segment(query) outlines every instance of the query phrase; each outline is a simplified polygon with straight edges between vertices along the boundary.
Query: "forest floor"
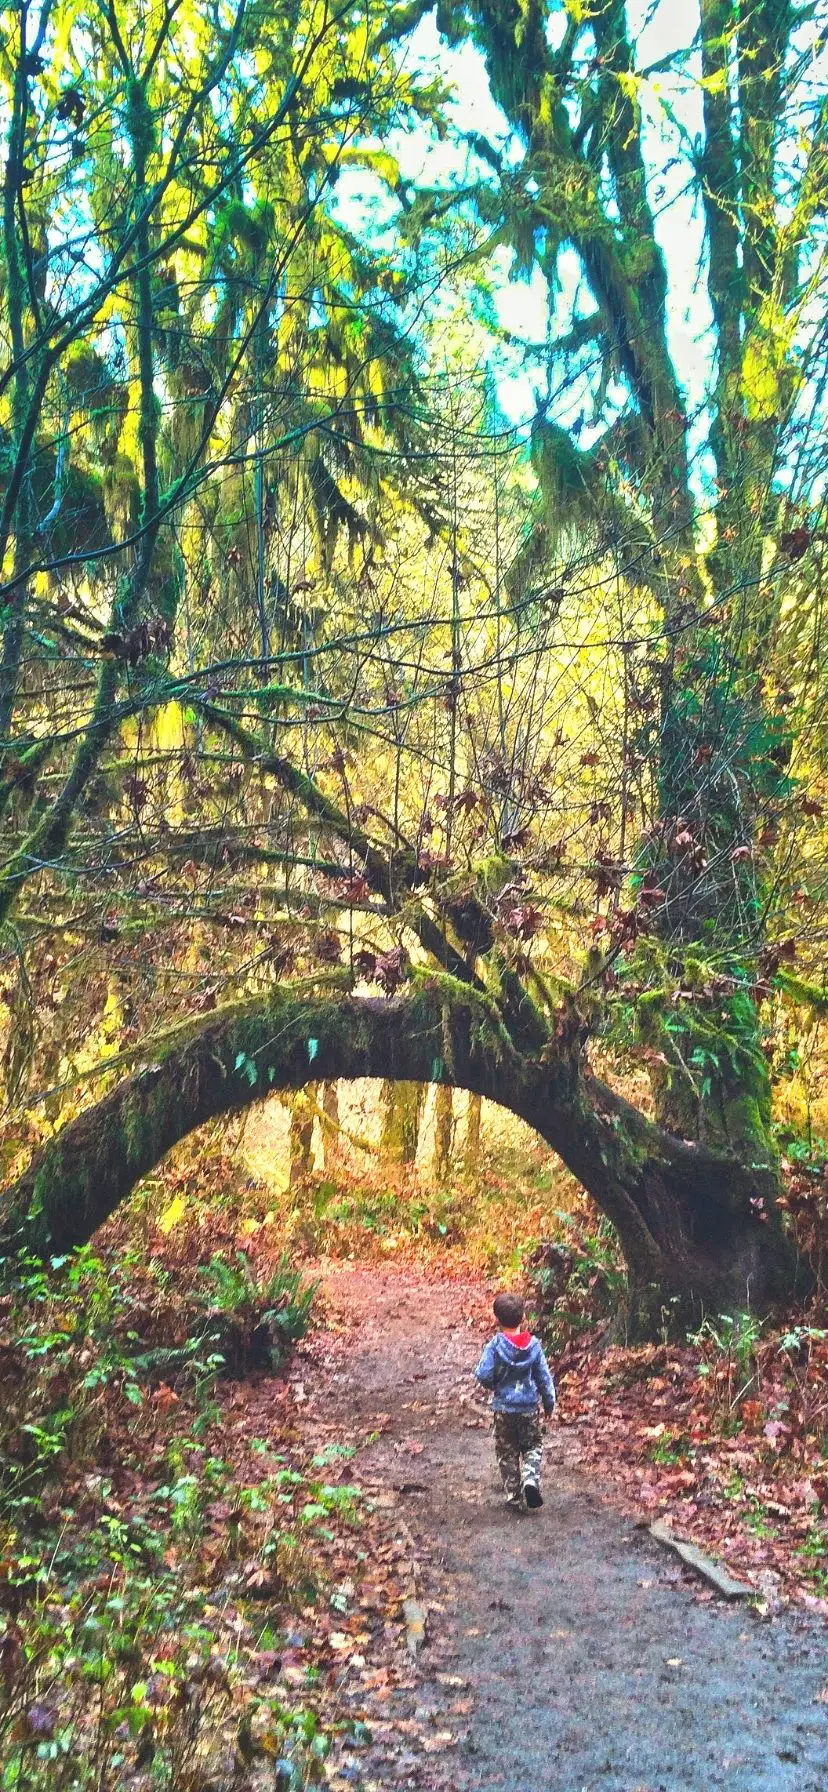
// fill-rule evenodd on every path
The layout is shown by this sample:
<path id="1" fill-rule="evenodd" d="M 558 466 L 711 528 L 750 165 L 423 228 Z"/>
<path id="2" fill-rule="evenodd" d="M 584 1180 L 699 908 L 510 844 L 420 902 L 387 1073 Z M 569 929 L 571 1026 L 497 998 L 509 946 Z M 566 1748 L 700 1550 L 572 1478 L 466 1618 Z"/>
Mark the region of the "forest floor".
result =
<path id="1" fill-rule="evenodd" d="M 192 1222 L 135 1244 L 111 1234 L 101 1258 L 82 1252 L 47 1278 L 37 1265 L 0 1309 L 0 1786 L 59 1792 L 303 1792 L 673 1792 L 825 1792 L 828 1787 L 828 1439 L 827 1330 L 801 1324 L 755 1342 L 752 1373 L 724 1340 L 601 1348 L 599 1326 L 572 1336 L 558 1359 L 559 1411 L 548 1427 L 542 1511 L 507 1513 L 496 1474 L 488 1412 L 472 1373 L 493 1323 L 486 1275 L 446 1248 L 389 1263 L 382 1248 L 319 1262 L 319 1246 L 289 1274 L 261 1224 L 239 1230 L 237 1216 L 203 1207 Z M 751 1598 L 729 1606 L 648 1535 L 657 1514 L 755 1589 Z M 301 1340 L 267 1368 L 233 1363 L 261 1308 L 277 1301 Z"/>
<path id="2" fill-rule="evenodd" d="M 400 1786 L 435 1792 L 741 1792 L 823 1792 L 828 1781 L 828 1704 L 823 1625 L 818 1614 L 792 1609 L 763 1617 L 750 1607 L 726 1605 L 675 1563 L 635 1521 L 612 1482 L 589 1469 L 565 1403 L 547 1431 L 543 1510 L 516 1516 L 502 1506 L 486 1414 L 470 1377 L 489 1325 L 489 1292 L 480 1282 L 448 1280 L 429 1270 L 334 1264 L 323 1270 L 322 1294 L 327 1321 L 296 1352 L 290 1375 L 299 1428 L 316 1449 L 326 1436 L 357 1449 L 346 1470 L 372 1500 L 386 1539 L 367 1566 L 368 1586 L 394 1564 L 405 1616 L 395 1666 L 377 1666 L 357 1614 L 335 1639 L 342 1663 L 340 1699 L 350 1735 L 328 1764 L 329 1784 L 374 1792 Z"/>

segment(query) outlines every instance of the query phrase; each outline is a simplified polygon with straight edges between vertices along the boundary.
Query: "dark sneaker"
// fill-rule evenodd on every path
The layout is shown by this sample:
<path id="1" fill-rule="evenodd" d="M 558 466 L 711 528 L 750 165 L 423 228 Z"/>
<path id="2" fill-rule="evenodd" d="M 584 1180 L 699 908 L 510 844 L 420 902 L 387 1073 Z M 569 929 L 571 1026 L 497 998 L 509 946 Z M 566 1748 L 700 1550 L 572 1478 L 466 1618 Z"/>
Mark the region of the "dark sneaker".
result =
<path id="1" fill-rule="evenodd" d="M 538 1485 L 531 1483 L 527 1483 L 524 1489 L 524 1495 L 527 1508 L 532 1509 L 540 1508 L 543 1504 L 543 1499 Z"/>
<path id="2" fill-rule="evenodd" d="M 512 1511 L 521 1513 L 525 1511 L 525 1505 L 522 1497 L 518 1497 L 506 1496 L 505 1503 L 508 1509 Z"/>

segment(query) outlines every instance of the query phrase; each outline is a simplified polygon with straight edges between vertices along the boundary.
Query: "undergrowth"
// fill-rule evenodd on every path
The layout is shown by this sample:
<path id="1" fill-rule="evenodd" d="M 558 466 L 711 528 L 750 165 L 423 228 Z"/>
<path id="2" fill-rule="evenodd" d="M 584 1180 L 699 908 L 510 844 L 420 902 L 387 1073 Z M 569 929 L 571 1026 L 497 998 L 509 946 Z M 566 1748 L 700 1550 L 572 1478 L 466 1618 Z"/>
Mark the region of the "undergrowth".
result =
<path id="1" fill-rule="evenodd" d="M 312 1709 L 263 1675 L 299 1614 L 321 1597 L 330 1527 L 358 1521 L 359 1490 L 328 1484 L 322 1471 L 296 1460 L 288 1439 L 242 1440 L 250 1479 L 239 1481 L 239 1451 L 230 1452 L 220 1402 L 221 1376 L 240 1365 L 227 1360 L 227 1339 L 237 1351 L 265 1328 L 271 1372 L 309 1323 L 314 1290 L 281 1260 L 256 1266 L 242 1253 L 190 1265 L 126 1252 L 118 1261 L 87 1249 L 47 1264 L 26 1260 L 0 1301 L 0 1613 L 0 1787 L 11 1792 L 104 1792 L 120 1787 L 207 1792 L 219 1759 L 238 1779 L 256 1758 L 282 1761 L 282 1782 L 298 1787 L 315 1782 L 329 1746 Z"/>
<path id="2" fill-rule="evenodd" d="M 308 1176 L 290 1191 L 275 1211 L 265 1207 L 261 1223 L 293 1254 L 382 1261 L 441 1261 L 502 1278 L 516 1277 L 535 1240 L 560 1236 L 566 1226 L 594 1213 L 571 1176 L 547 1154 L 539 1154 L 515 1175 L 494 1161 L 483 1162 L 473 1177 L 459 1170 L 443 1185 L 422 1181 L 415 1171 L 380 1164 L 356 1170 L 350 1165 L 337 1165 L 328 1175 Z"/>

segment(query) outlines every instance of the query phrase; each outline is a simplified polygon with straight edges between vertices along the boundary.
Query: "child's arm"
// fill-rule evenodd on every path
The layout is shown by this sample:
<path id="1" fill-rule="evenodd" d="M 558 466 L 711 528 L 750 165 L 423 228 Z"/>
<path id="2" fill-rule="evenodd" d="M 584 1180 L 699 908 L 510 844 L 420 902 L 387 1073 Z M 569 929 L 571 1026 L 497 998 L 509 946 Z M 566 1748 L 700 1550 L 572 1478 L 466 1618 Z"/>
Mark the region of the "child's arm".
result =
<path id="1" fill-rule="evenodd" d="M 548 1416 L 554 1411 L 556 1404 L 556 1393 L 554 1381 L 550 1371 L 542 1347 L 538 1354 L 534 1367 L 536 1380 L 545 1412 Z"/>
<path id="2" fill-rule="evenodd" d="M 496 1356 L 495 1341 L 493 1338 L 485 1347 L 475 1373 L 477 1381 L 486 1389 L 493 1389 L 495 1381 Z"/>

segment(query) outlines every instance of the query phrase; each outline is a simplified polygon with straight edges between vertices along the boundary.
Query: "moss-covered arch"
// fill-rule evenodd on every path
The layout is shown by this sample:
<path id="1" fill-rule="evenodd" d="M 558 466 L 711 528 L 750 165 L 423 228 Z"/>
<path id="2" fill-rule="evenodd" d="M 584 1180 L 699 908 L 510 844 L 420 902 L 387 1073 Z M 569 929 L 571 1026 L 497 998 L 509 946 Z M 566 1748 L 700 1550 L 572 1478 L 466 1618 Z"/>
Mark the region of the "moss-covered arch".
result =
<path id="1" fill-rule="evenodd" d="M 228 1007 L 208 1019 L 178 1027 L 152 1046 L 145 1060 L 98 1102 L 69 1123 L 38 1152 L 31 1165 L 1 1200 L 0 1231 L 6 1248 L 61 1251 L 86 1241 L 137 1183 L 187 1134 L 219 1115 L 241 1111 L 274 1092 L 299 1089 L 309 1083 L 365 1077 L 423 1083 L 444 1081 L 501 1100 L 500 1080 L 507 1054 L 514 1101 L 523 1101 L 524 1065 L 485 1003 L 471 997 L 449 1009 L 447 994 L 436 984 L 402 1000 L 380 1001 L 285 991 Z"/>
<path id="2" fill-rule="evenodd" d="M 45 1256 L 85 1242 L 140 1180 L 189 1132 L 220 1114 L 239 1112 L 273 1092 L 302 1088 L 305 1084 L 371 1077 L 421 1083 L 442 1082 L 491 1099 L 522 1118 L 550 1145 L 615 1225 L 629 1265 L 638 1321 L 645 1328 L 671 1303 L 684 1316 L 789 1297 L 796 1280 L 796 1265 L 776 1212 L 774 1167 L 747 1163 L 671 1136 L 583 1069 L 575 1043 L 527 1057 L 517 1051 L 489 999 L 438 973 L 392 1001 L 285 990 L 221 1010 L 207 1020 L 185 1025 L 154 1045 L 151 1057 L 49 1141 L 0 1202 L 0 1241 L 7 1255 L 26 1249 Z"/>

